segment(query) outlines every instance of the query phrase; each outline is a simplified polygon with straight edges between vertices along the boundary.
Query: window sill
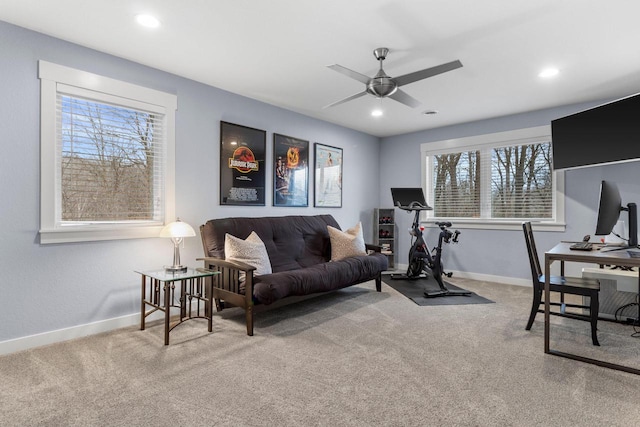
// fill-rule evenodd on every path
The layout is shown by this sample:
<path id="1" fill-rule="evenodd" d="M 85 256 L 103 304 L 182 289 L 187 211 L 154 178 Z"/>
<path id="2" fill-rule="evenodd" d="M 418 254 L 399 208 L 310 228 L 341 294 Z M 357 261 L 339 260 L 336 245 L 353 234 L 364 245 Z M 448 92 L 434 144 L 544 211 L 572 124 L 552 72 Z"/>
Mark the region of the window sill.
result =
<path id="1" fill-rule="evenodd" d="M 454 228 L 463 229 L 501 230 L 515 230 L 522 231 L 522 224 L 525 220 L 486 221 L 480 220 L 458 219 L 448 219 L 446 220 L 452 222 Z M 565 232 L 566 227 L 566 223 L 554 222 L 538 222 L 532 221 L 533 230 L 540 231 Z M 444 219 L 429 219 L 426 221 L 421 221 L 421 224 L 428 228 L 438 228 L 434 223 L 436 221 L 444 221 Z"/>
<path id="2" fill-rule="evenodd" d="M 44 229 L 39 231 L 40 237 L 40 244 L 55 244 L 77 242 L 99 241 L 128 239 L 149 238 L 158 237 L 162 228 L 162 225 L 157 226 L 152 226 L 113 227 L 79 227 L 50 229 L 48 230 Z"/>

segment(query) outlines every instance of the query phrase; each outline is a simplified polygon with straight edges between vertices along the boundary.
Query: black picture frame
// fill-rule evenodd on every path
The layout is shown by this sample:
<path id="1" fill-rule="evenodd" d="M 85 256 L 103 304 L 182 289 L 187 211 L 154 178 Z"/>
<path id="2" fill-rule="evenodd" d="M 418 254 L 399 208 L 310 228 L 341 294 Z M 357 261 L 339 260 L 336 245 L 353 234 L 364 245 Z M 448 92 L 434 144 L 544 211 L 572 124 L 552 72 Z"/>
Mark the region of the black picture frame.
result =
<path id="1" fill-rule="evenodd" d="M 338 208 L 342 207 L 342 187 L 343 165 L 343 149 L 318 143 L 314 143 L 314 161 L 315 165 L 314 176 L 314 207 L 325 207 Z"/>
<path id="2" fill-rule="evenodd" d="M 220 121 L 220 205 L 265 206 L 265 179 L 266 137 L 266 131 L 228 122 Z"/>
<path id="3" fill-rule="evenodd" d="M 309 141 L 285 135 L 273 133 L 273 171 L 273 206 L 302 207 L 307 207 L 309 203 L 308 197 L 309 187 Z"/>

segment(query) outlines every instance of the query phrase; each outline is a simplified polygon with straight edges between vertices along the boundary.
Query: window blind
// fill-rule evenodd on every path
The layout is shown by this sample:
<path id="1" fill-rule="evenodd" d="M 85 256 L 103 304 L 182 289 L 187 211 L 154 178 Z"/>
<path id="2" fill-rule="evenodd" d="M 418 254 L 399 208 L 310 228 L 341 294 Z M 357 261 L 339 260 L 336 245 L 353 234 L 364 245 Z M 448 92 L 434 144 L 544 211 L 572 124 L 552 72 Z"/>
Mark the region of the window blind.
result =
<path id="1" fill-rule="evenodd" d="M 503 146 L 486 145 L 476 149 L 444 152 L 430 155 L 430 185 L 432 190 L 433 216 L 437 218 L 532 219 L 551 219 L 554 215 L 554 191 L 550 152 L 550 142 L 541 142 Z"/>
<path id="2" fill-rule="evenodd" d="M 479 217 L 481 201 L 480 184 L 479 180 L 481 176 L 480 169 L 481 152 L 475 151 L 469 151 L 448 153 L 432 156 L 433 164 L 432 184 L 434 201 L 434 217 Z"/>
<path id="3" fill-rule="evenodd" d="M 491 218 L 532 219 L 548 219 L 553 217 L 553 189 L 550 150 L 550 143 L 539 143 L 496 148 L 492 149 L 490 170 L 491 176 Z"/>
<path id="4" fill-rule="evenodd" d="M 58 128 L 56 165 L 58 173 L 60 197 L 59 220 L 61 224 L 81 223 L 159 221 L 163 219 L 163 151 L 164 115 L 155 111 L 148 111 L 58 92 L 56 109 Z"/>

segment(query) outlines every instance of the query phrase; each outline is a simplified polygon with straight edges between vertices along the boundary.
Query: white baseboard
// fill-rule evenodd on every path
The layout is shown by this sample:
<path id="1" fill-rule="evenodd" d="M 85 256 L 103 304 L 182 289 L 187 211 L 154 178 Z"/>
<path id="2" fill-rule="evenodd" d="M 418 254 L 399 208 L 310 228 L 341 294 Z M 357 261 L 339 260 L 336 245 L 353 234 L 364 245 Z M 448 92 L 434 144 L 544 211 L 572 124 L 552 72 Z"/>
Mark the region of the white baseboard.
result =
<path id="1" fill-rule="evenodd" d="M 138 325 L 140 321 L 140 313 L 124 316 L 72 327 L 28 336 L 0 342 L 0 355 L 3 355 L 77 338 L 96 334 L 134 325 Z M 453 271 L 453 276 L 463 278 L 501 283 L 505 284 L 523 286 L 531 286 L 531 280 L 467 272 Z M 147 318 L 147 322 L 163 318 L 163 313 L 154 313 Z M 406 272 L 407 265 L 397 265 L 396 271 L 401 272 Z"/>
<path id="2" fill-rule="evenodd" d="M 42 346 L 105 332 L 121 328 L 140 324 L 140 313 L 124 316 L 72 327 L 42 333 L 0 342 L 0 355 L 3 355 Z M 147 317 L 146 321 L 151 321 L 163 318 L 163 313 L 154 313 Z"/>
<path id="3" fill-rule="evenodd" d="M 531 279 L 525 279 L 509 277 L 483 274 L 453 271 L 453 277 L 457 277 L 469 279 L 499 283 L 513 285 L 531 287 L 532 283 Z"/>
<path id="4" fill-rule="evenodd" d="M 476 280 L 493 282 L 513 285 L 530 287 L 532 283 L 531 279 L 524 279 L 511 277 L 492 275 L 478 273 L 459 271 L 454 270 L 450 272 L 453 273 L 453 278 L 457 277 Z M 397 264 L 395 270 L 404 274 L 409 266 L 405 264 Z"/>

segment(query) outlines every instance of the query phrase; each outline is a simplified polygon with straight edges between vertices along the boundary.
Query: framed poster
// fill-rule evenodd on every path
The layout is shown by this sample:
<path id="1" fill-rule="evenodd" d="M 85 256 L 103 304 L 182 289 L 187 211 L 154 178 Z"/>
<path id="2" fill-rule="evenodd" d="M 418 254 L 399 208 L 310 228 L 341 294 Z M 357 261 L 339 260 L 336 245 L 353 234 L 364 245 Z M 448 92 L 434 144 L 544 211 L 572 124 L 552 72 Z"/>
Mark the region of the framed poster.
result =
<path id="1" fill-rule="evenodd" d="M 315 178 L 314 207 L 342 207 L 342 177 L 343 149 L 315 143 Z"/>
<path id="2" fill-rule="evenodd" d="M 265 168 L 266 146 L 266 131 L 221 121 L 220 137 L 221 141 L 220 150 L 220 205 L 246 205 L 265 206 Z"/>
<path id="3" fill-rule="evenodd" d="M 273 133 L 273 138 L 274 150 L 273 203 L 274 206 L 295 206 L 304 207 L 308 206 L 309 142 L 292 137 Z"/>

